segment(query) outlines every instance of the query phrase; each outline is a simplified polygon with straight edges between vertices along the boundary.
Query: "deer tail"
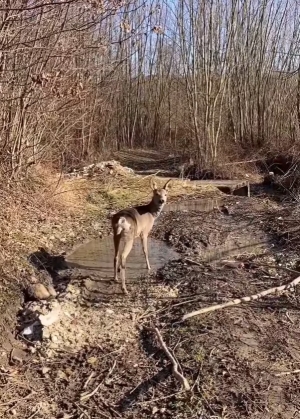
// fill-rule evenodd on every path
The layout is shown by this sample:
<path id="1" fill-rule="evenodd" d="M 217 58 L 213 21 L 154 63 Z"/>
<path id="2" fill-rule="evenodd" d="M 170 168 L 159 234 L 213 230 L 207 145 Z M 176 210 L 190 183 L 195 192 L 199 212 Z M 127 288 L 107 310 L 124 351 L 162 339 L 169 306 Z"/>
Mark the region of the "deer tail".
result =
<path id="1" fill-rule="evenodd" d="M 120 217 L 117 223 L 117 235 L 119 235 L 124 231 L 129 231 L 131 227 L 130 223 L 127 220 L 123 215 L 122 217 Z"/>

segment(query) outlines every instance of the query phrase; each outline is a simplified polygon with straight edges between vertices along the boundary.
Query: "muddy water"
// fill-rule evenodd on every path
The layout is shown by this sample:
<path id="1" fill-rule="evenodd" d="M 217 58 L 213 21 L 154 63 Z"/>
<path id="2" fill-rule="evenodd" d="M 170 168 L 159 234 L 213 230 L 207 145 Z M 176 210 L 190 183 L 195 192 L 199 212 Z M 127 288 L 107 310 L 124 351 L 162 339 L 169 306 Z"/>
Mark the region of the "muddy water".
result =
<path id="1" fill-rule="evenodd" d="M 214 208 L 218 208 L 222 203 L 222 199 L 218 198 L 214 198 L 216 199 L 198 199 L 181 201 L 172 203 L 166 204 L 164 211 L 184 211 L 184 212 L 188 211 L 211 212 Z"/>
<path id="2" fill-rule="evenodd" d="M 215 262 L 219 260 L 247 253 L 259 254 L 269 246 L 268 237 L 259 229 L 253 229 L 252 222 L 232 219 L 232 217 L 226 217 L 221 220 L 215 219 L 215 228 L 210 233 L 205 246 L 201 245 L 194 248 L 194 253 L 204 262 Z M 108 297 L 112 295 L 121 293 L 120 283 L 116 284 L 113 280 L 113 265 L 114 249 L 112 235 L 100 240 L 93 240 L 75 249 L 67 258 L 67 262 L 70 267 L 79 269 L 82 276 L 86 277 L 83 292 L 84 296 L 88 299 L 101 299 L 104 295 Z M 128 285 L 135 283 L 143 276 L 148 274 L 140 240 L 136 239 L 132 250 L 127 259 L 126 278 Z M 162 241 L 149 238 L 148 248 L 151 267 L 154 272 L 165 265 L 169 260 L 180 259 L 180 255 Z M 165 211 L 176 211 L 187 212 L 192 211 L 209 212 L 222 204 L 222 199 L 197 199 L 193 200 L 187 200 L 166 205 Z M 204 221 L 199 218 L 199 223 Z M 199 238 L 202 232 L 199 231 Z"/>
<path id="3" fill-rule="evenodd" d="M 104 295 L 108 296 L 112 294 L 121 293 L 120 285 L 113 282 L 113 265 L 114 249 L 112 235 L 102 239 L 96 240 L 92 240 L 74 250 L 67 258 L 68 267 L 79 269 L 83 276 L 88 276 L 85 281 L 84 294 L 86 298 L 95 300 Z M 148 273 L 144 255 L 142 250 L 141 241 L 137 239 L 127 259 L 126 270 L 126 280 L 129 285 Z M 150 238 L 148 241 L 149 259 L 152 270 L 155 271 L 164 266 L 168 261 L 177 259 L 181 256 L 163 242 Z"/>
<path id="4" fill-rule="evenodd" d="M 237 240 L 235 239 L 229 238 L 225 243 L 218 246 L 205 249 L 201 249 L 198 253 L 202 261 L 207 262 L 215 262 L 226 259 L 231 259 L 235 256 L 240 256 L 246 254 L 258 255 L 265 252 L 263 251 L 270 247 L 269 239 L 264 235 L 262 233 L 260 237 L 251 237 L 251 235 L 241 236 Z"/>
<path id="5" fill-rule="evenodd" d="M 226 258 L 226 259 L 243 254 L 259 254 L 270 246 L 269 237 L 257 227 L 254 229 L 252 225 L 254 222 L 238 220 L 231 217 L 225 217 L 220 220 L 216 217 L 215 224 L 215 231 L 211 232 L 209 239 L 205 246 L 201 246 L 195 250 L 195 254 L 204 262 L 215 262 Z M 187 212 L 191 211 L 210 212 L 221 206 L 224 202 L 222 198 L 213 198 L 209 199 L 198 199 L 181 201 L 167 204 L 164 211 L 176 211 Z M 219 235 L 223 233 L 224 237 L 220 240 Z M 199 219 L 199 223 L 204 222 Z"/>

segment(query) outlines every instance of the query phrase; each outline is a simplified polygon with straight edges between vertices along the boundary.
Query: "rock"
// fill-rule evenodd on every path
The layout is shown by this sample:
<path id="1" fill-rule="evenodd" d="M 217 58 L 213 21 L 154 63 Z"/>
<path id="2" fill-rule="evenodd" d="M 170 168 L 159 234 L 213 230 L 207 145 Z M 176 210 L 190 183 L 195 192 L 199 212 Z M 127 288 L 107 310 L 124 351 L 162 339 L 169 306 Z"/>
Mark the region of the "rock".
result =
<path id="1" fill-rule="evenodd" d="M 55 334 L 51 334 L 51 340 L 53 343 L 57 343 L 58 341 L 59 340 L 57 335 Z"/>
<path id="2" fill-rule="evenodd" d="M 35 283 L 37 284 L 32 284 L 31 289 L 33 295 L 35 299 L 41 300 L 48 299 L 50 296 L 50 294 L 46 287 L 43 284 L 39 283 Z"/>
<path id="3" fill-rule="evenodd" d="M 152 409 L 152 415 L 155 415 L 159 410 L 155 405 Z"/>
<path id="4" fill-rule="evenodd" d="M 98 362 L 98 358 L 94 357 L 89 357 L 87 360 L 88 363 L 92 365 L 97 364 Z"/>
<path id="5" fill-rule="evenodd" d="M 105 310 L 107 314 L 111 315 L 115 313 L 114 312 L 112 309 L 108 309 L 108 308 Z"/>
<path id="6" fill-rule="evenodd" d="M 42 370 L 42 374 L 45 375 L 50 371 L 50 368 L 48 367 L 43 367 Z"/>
<path id="7" fill-rule="evenodd" d="M 57 378 L 59 379 L 68 381 L 67 375 L 62 370 L 58 370 L 57 373 Z"/>
<path id="8" fill-rule="evenodd" d="M 46 328 L 44 328 L 43 333 L 43 339 L 50 339 L 50 331 Z"/>
<path id="9" fill-rule="evenodd" d="M 18 348 L 14 348 L 11 353 L 11 358 L 13 361 L 22 362 L 28 359 L 28 354 L 23 350 Z"/>
<path id="10" fill-rule="evenodd" d="M 59 304 L 57 302 L 54 307 L 49 313 L 45 315 L 41 314 L 39 316 L 40 321 L 43 326 L 49 326 L 58 321 L 60 316 L 61 310 L 61 308 Z"/>
<path id="11" fill-rule="evenodd" d="M 57 295 L 57 293 L 52 285 L 49 284 L 47 287 L 48 291 L 49 292 L 51 296 L 56 297 Z"/>
<path id="12" fill-rule="evenodd" d="M 27 327 L 23 329 L 22 334 L 22 335 L 29 336 L 27 335 L 32 335 L 34 331 L 34 324 L 36 323 L 34 323 L 32 324 Z"/>

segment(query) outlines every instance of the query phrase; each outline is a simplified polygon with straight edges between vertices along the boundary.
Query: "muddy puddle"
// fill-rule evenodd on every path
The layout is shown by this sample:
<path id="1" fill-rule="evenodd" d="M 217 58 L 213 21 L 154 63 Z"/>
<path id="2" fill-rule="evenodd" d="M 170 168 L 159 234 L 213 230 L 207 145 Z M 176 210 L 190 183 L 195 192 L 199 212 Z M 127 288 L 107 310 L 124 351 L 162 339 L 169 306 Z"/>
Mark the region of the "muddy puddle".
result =
<path id="1" fill-rule="evenodd" d="M 223 200 L 220 198 L 217 198 L 213 199 L 200 199 L 188 200 L 176 202 L 169 203 L 165 205 L 164 211 L 180 211 L 185 212 L 189 211 L 210 212 L 215 208 L 217 208 L 222 204 Z"/>
<path id="2" fill-rule="evenodd" d="M 214 219 L 213 225 L 209 226 L 210 222 L 199 215 L 199 219 L 196 215 L 192 238 L 183 234 L 180 240 L 184 240 L 187 251 L 186 256 L 193 255 L 204 262 L 217 262 L 223 259 L 229 259 L 235 256 L 246 254 L 261 254 L 270 246 L 269 239 L 263 231 L 253 227 L 254 220 L 238 221 L 230 216 Z M 117 294 L 122 294 L 120 284 L 113 281 L 113 261 L 114 249 L 112 235 L 101 239 L 93 240 L 77 248 L 68 256 L 67 261 L 69 267 L 79 269 L 82 276 L 85 277 L 83 291 L 83 297 L 94 300 L 103 300 Z M 184 213 L 208 213 L 221 206 L 224 201 L 220 198 L 213 199 L 199 199 L 182 201 L 167 204 L 164 212 L 174 211 L 172 216 L 171 228 L 180 221 L 175 212 Z M 149 258 L 153 273 L 172 260 L 183 257 L 173 249 L 170 245 L 165 243 L 162 235 L 160 240 L 149 237 Z M 126 280 L 129 287 L 137 284 L 140 278 L 148 274 L 140 240 L 136 239 L 132 250 L 127 259 Z M 202 227 L 204 222 L 208 233 L 203 233 Z M 164 233 L 169 232 L 166 224 L 163 228 Z"/>
<path id="3" fill-rule="evenodd" d="M 203 262 L 217 262 L 223 259 L 231 259 L 235 257 L 247 254 L 258 255 L 263 253 L 269 248 L 270 244 L 268 238 L 261 234 L 261 237 L 241 236 L 236 239 L 230 239 L 223 244 L 218 246 L 199 250 L 198 254 Z"/>
<path id="4" fill-rule="evenodd" d="M 70 268 L 74 268 L 79 269 L 83 276 L 87 277 L 84 284 L 83 293 L 83 297 L 94 300 L 102 299 L 103 297 L 115 294 L 121 294 L 121 290 L 120 283 L 118 284 L 113 281 L 114 274 L 113 271 L 113 265 L 114 249 L 112 235 L 102 239 L 90 241 L 74 250 L 66 260 Z M 126 281 L 129 286 L 140 278 L 148 274 L 144 255 L 142 249 L 141 241 L 137 239 L 127 259 L 126 270 Z M 148 244 L 149 258 L 151 267 L 154 272 L 163 267 L 168 261 L 180 258 L 179 254 L 163 242 L 149 237 Z"/>
<path id="5" fill-rule="evenodd" d="M 238 256 L 253 254 L 257 255 L 269 250 L 274 245 L 270 236 L 262 227 L 262 222 L 261 217 L 253 217 L 245 212 L 243 213 L 236 212 L 239 203 L 235 203 L 229 214 L 222 211 L 212 212 L 214 208 L 222 209 L 223 201 L 219 199 L 212 199 L 208 200 L 194 200 L 175 203 L 170 205 L 170 210 L 179 211 L 163 215 L 163 231 L 159 229 L 155 231 L 156 237 L 162 239 L 166 238 L 169 244 L 192 259 L 193 257 L 203 262 L 216 262 L 222 259 L 229 259 Z"/>

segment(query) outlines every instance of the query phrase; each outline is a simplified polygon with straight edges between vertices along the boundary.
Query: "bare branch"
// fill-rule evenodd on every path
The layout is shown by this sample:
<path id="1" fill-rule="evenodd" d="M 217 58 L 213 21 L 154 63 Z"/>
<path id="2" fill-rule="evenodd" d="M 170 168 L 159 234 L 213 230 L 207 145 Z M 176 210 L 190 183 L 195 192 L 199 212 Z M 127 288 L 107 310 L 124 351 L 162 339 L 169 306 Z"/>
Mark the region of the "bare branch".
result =
<path id="1" fill-rule="evenodd" d="M 238 299 L 235 299 L 225 303 L 203 308 L 186 314 L 182 317 L 183 321 L 195 316 L 222 309 L 225 308 L 235 306 L 245 302 L 249 302 L 257 300 L 267 295 L 276 293 L 293 288 L 295 286 L 300 282 L 300 277 L 298 277 L 288 284 L 272 288 L 250 296 L 242 297 Z"/>

